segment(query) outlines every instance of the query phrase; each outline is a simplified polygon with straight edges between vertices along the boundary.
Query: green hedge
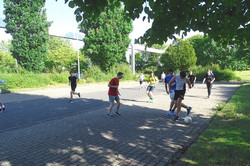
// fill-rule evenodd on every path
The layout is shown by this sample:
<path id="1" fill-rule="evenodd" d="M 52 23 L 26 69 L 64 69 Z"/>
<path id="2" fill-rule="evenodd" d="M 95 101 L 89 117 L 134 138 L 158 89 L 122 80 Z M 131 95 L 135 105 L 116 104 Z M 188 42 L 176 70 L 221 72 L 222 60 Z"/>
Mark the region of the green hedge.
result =
<path id="1" fill-rule="evenodd" d="M 195 76 L 197 77 L 197 81 L 201 81 L 203 80 L 206 73 L 207 73 L 207 69 L 211 69 L 212 70 L 214 74 L 216 79 L 215 81 L 241 81 L 241 78 L 237 76 L 236 75 L 232 70 L 226 69 L 222 70 L 218 65 L 211 65 L 213 66 L 208 66 L 204 67 L 200 66 L 191 67 L 190 66 L 189 71 L 192 71 Z"/>

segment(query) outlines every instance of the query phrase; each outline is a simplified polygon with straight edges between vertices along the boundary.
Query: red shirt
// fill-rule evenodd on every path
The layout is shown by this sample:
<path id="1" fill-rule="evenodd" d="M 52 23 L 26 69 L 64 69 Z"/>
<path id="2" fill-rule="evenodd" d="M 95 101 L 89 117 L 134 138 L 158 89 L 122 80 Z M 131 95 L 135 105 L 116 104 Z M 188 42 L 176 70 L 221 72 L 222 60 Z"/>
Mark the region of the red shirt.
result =
<path id="1" fill-rule="evenodd" d="M 113 88 L 109 87 L 108 95 L 117 96 L 118 96 L 118 88 Z M 112 80 L 108 83 L 111 85 L 115 86 L 119 86 L 119 79 L 115 77 L 116 78 L 110 79 Z"/>

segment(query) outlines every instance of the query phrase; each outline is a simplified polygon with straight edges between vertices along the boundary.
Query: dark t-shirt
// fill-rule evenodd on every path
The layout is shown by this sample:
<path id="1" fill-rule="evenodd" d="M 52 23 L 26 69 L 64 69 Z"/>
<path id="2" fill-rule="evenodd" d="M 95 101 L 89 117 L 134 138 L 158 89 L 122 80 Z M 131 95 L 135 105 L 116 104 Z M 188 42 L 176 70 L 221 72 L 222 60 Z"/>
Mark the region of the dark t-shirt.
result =
<path id="1" fill-rule="evenodd" d="M 76 80 L 77 80 L 76 76 L 69 76 L 69 78 L 68 78 L 71 83 L 71 87 L 72 86 L 76 85 Z"/>
<path id="2" fill-rule="evenodd" d="M 189 75 L 188 77 L 191 83 L 193 83 L 195 79 L 195 75 Z"/>
<path id="3" fill-rule="evenodd" d="M 108 95 L 114 96 L 118 96 L 118 88 L 113 88 L 109 87 Z M 111 80 L 109 83 L 110 85 L 117 86 L 119 85 L 119 81 L 116 77 L 112 79 Z"/>
<path id="4" fill-rule="evenodd" d="M 207 74 L 203 77 L 207 79 L 205 79 L 206 82 L 210 82 L 214 79 L 214 75 L 210 74 L 212 75 L 209 75 Z"/>

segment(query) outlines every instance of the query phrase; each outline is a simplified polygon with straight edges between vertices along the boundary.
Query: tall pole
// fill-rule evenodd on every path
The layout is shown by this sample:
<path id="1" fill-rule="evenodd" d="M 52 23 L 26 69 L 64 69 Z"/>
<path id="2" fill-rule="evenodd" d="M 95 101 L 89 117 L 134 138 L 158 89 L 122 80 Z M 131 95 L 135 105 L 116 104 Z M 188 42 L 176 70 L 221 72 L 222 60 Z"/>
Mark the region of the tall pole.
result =
<path id="1" fill-rule="evenodd" d="M 78 54 L 78 79 L 80 79 L 81 78 L 80 73 L 80 64 L 79 55 L 79 51 L 78 38 L 78 33 L 76 33 L 77 44 Z"/>
<path id="2" fill-rule="evenodd" d="M 134 46 L 131 42 L 130 46 L 131 44 L 131 63 L 132 73 L 135 74 L 135 57 L 134 50 Z"/>

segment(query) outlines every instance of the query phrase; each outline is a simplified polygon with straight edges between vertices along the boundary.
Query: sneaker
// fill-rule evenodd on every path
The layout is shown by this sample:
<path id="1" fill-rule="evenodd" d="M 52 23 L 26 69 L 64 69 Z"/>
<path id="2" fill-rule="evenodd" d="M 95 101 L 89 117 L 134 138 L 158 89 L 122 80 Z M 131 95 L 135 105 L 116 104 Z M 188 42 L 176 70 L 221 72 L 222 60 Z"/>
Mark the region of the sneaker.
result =
<path id="1" fill-rule="evenodd" d="M 78 93 L 79 98 L 80 97 L 80 93 Z"/>
<path id="2" fill-rule="evenodd" d="M 168 116 L 175 115 L 175 112 L 171 110 L 168 111 Z"/>
<path id="3" fill-rule="evenodd" d="M 108 112 L 107 117 L 110 118 L 111 116 L 110 112 L 109 114 Z"/>
<path id="4" fill-rule="evenodd" d="M 69 103 L 73 103 L 73 100 L 69 100 Z"/>
<path id="5" fill-rule="evenodd" d="M 121 114 L 117 112 L 115 112 L 115 114 L 120 116 Z"/>
<path id="6" fill-rule="evenodd" d="M 192 109 L 192 107 L 188 107 L 187 110 L 187 117 L 189 115 Z"/>
<path id="7" fill-rule="evenodd" d="M 174 121 L 176 121 L 180 120 L 180 117 L 176 115 L 175 114 Z"/>

